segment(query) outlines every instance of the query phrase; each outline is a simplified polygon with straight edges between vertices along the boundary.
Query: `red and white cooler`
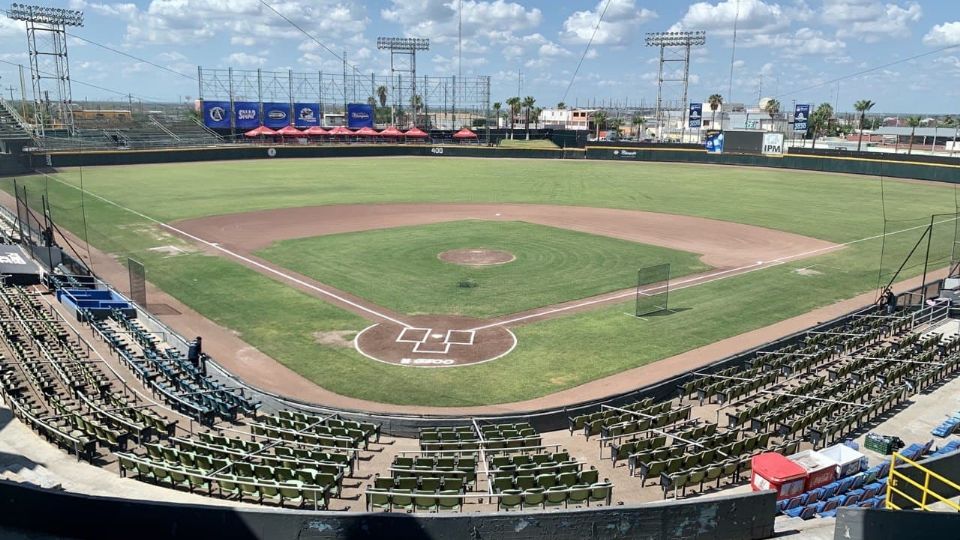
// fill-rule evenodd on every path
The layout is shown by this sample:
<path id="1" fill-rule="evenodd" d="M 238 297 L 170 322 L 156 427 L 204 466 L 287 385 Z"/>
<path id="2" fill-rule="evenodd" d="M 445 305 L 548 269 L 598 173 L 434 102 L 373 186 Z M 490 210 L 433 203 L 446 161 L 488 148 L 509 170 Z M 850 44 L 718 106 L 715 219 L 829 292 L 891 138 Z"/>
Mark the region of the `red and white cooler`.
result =
<path id="1" fill-rule="evenodd" d="M 806 450 L 787 457 L 805 470 L 807 475 L 805 491 L 809 491 L 830 483 L 837 479 L 837 470 L 836 463 L 830 459 L 813 450 Z"/>
<path id="2" fill-rule="evenodd" d="M 778 453 L 770 452 L 754 456 L 751 460 L 751 486 L 754 492 L 770 489 L 777 491 L 777 499 L 779 500 L 791 498 L 804 492 L 807 478 L 807 472 L 804 468 Z"/>

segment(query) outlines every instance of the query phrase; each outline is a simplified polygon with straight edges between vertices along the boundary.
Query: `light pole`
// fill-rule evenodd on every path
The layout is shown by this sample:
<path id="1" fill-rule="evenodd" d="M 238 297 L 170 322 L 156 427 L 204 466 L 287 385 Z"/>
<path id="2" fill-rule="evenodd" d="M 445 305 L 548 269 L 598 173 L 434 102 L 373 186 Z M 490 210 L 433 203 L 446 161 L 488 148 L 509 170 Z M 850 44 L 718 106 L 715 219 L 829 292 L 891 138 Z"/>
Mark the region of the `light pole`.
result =
<path id="1" fill-rule="evenodd" d="M 662 139 L 663 135 L 662 123 L 663 95 L 663 83 L 682 82 L 682 97 L 679 106 L 687 108 L 690 55 L 691 48 L 706 45 L 706 31 L 685 31 L 683 32 L 661 32 L 647 33 L 645 39 L 646 47 L 659 47 L 658 92 L 657 96 L 656 115 L 658 134 L 658 139 Z M 667 63 L 682 63 L 681 78 L 665 78 L 664 68 Z M 681 140 L 683 139 L 685 125 L 681 126 Z"/>

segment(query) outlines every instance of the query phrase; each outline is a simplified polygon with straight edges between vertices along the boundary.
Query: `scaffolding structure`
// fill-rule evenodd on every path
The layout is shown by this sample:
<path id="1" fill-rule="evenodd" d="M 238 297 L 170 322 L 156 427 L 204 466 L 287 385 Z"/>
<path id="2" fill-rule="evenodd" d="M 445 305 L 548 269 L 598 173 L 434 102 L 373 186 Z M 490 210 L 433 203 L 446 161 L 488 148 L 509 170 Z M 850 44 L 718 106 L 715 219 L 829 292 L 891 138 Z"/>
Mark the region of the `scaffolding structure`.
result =
<path id="1" fill-rule="evenodd" d="M 75 131 L 72 110 L 72 94 L 70 78 L 66 28 L 70 26 L 83 27 L 83 11 L 13 3 L 7 13 L 9 18 L 25 22 L 28 46 L 34 106 L 34 128 L 37 136 L 43 136 L 48 129 L 66 130 L 71 134 Z"/>
<path id="2" fill-rule="evenodd" d="M 379 108 L 377 90 L 381 85 L 388 89 L 388 104 L 397 104 L 400 98 L 412 96 L 411 90 L 415 88 L 420 98 L 421 108 L 415 119 L 401 108 L 395 109 L 394 123 L 402 127 L 413 125 L 426 128 L 459 128 L 458 121 L 463 125 L 478 127 L 486 125 L 490 118 L 490 76 L 459 77 L 455 76 L 418 76 L 416 81 L 404 81 L 400 72 L 396 82 L 392 76 L 380 76 L 373 73 L 363 74 L 356 70 L 341 73 L 252 70 L 205 68 L 201 66 L 198 70 L 199 100 L 237 102 L 318 103 L 322 116 L 344 114 L 347 103 L 376 103 Z"/>
<path id="3" fill-rule="evenodd" d="M 681 123 L 681 142 L 686 128 L 686 119 L 684 111 L 687 106 L 691 48 L 706 45 L 706 31 L 684 31 L 682 32 L 662 32 L 646 33 L 645 42 L 648 47 L 659 47 L 658 89 L 656 111 L 657 135 L 658 139 L 663 137 L 664 114 L 669 114 L 669 109 L 664 108 L 664 101 L 672 101 L 679 104 Z M 673 96 L 673 100 L 664 100 L 664 86 L 667 82 L 668 92 L 678 84 L 682 89 L 681 97 Z M 665 67 L 670 64 L 681 64 L 677 71 L 665 72 Z"/>

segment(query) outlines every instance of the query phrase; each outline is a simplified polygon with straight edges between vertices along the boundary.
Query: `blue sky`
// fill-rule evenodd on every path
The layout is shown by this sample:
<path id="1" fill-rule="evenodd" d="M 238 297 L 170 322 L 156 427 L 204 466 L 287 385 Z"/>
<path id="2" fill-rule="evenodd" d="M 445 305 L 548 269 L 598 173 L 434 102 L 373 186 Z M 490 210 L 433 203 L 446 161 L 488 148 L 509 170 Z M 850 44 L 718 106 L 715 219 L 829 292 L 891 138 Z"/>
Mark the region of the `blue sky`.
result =
<path id="1" fill-rule="evenodd" d="M 792 101 L 838 103 L 840 111 L 850 110 L 852 102 L 863 97 L 877 102 L 876 112 L 960 113 L 960 47 L 938 52 L 941 47 L 960 44 L 960 11 L 955 0 L 739 0 L 738 34 L 732 96 L 728 94 L 733 26 L 738 0 L 610 0 L 602 24 L 565 101 L 570 105 L 591 100 L 656 100 L 656 50 L 643 46 L 644 33 L 679 29 L 707 31 L 707 46 L 695 52 L 691 67 L 691 102 L 719 92 L 729 101 L 756 103 L 758 96 L 777 96 L 787 109 Z M 257 0 L 56 0 L 39 4 L 85 10 L 87 24 L 75 34 L 193 76 L 198 66 L 339 72 L 341 63 L 264 6 Z M 462 0 L 463 74 L 491 75 L 493 101 L 501 101 L 517 93 L 517 71 L 523 71 L 523 95 L 533 95 L 542 107 L 561 101 L 606 1 L 534 0 Z M 348 58 L 362 73 L 388 73 L 389 56 L 375 48 L 377 35 L 430 37 L 433 49 L 418 58 L 419 74 L 448 75 L 457 73 L 457 25 L 459 0 L 266 0 L 335 51 L 348 50 Z M 168 100 L 197 95 L 197 83 L 75 39 L 69 42 L 75 98 L 120 98 L 118 94 L 80 84 L 88 83 L 149 100 Z M 25 32 L 18 22 L 0 17 L 0 61 L 27 64 Z M 823 82 L 924 53 L 931 54 L 833 84 Z M 10 64 L 0 64 L 0 87 L 19 86 L 19 78 Z"/>

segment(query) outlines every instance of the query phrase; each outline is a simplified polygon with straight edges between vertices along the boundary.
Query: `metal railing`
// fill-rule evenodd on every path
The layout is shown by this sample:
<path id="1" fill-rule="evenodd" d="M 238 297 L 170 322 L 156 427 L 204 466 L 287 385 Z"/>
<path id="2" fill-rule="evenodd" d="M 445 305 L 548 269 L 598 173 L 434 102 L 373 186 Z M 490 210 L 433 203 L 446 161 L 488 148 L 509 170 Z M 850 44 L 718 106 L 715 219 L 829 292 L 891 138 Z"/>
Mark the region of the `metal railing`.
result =
<path id="1" fill-rule="evenodd" d="M 893 453 L 891 462 L 887 484 L 885 508 L 897 510 L 903 509 L 893 502 L 894 494 L 907 500 L 916 505 L 922 511 L 932 511 L 931 505 L 942 503 L 955 510 L 960 512 L 960 504 L 939 494 L 930 487 L 931 479 L 936 480 L 960 493 L 960 485 L 925 467 L 914 461 L 903 456 L 898 453 Z M 898 460 L 923 473 L 923 481 L 920 483 L 902 472 L 896 470 Z M 897 486 L 900 481 L 904 481 L 919 490 L 920 501 Z"/>

